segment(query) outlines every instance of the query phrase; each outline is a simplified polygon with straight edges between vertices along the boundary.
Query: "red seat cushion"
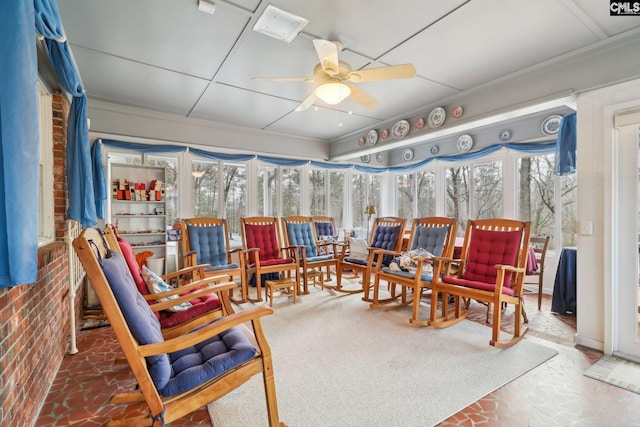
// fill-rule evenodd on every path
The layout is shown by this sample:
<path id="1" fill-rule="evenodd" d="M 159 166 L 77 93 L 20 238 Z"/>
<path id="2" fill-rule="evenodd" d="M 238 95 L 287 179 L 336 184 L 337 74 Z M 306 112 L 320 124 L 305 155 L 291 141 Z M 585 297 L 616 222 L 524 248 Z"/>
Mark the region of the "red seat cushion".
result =
<path id="1" fill-rule="evenodd" d="M 253 224 L 245 224 L 245 231 L 247 248 L 260 248 L 259 255 L 261 264 L 266 264 L 267 261 L 272 260 L 281 260 L 280 249 L 277 242 L 277 232 L 275 224 L 263 224 L 259 225 Z M 250 252 L 249 257 L 249 264 L 255 264 L 255 252 Z"/>
<path id="2" fill-rule="evenodd" d="M 159 319 L 161 328 L 167 328 L 176 326 L 182 324 L 207 312 L 214 310 L 220 309 L 221 305 L 218 296 L 214 293 L 190 300 L 192 306 L 186 310 L 175 312 L 164 310 L 159 312 L 160 316 Z"/>
<path id="3" fill-rule="evenodd" d="M 495 288 L 495 282 L 491 283 L 474 281 L 470 280 L 461 279 L 453 277 L 445 277 L 441 280 L 446 283 L 472 288 L 479 289 L 492 292 Z M 506 295 L 513 296 L 515 292 L 511 288 L 504 286 L 501 292 Z"/>
<path id="4" fill-rule="evenodd" d="M 510 231 L 497 231 L 493 230 L 473 229 L 467 255 L 465 270 L 461 279 L 473 282 L 480 282 L 495 285 L 497 274 L 496 265 L 509 265 L 514 266 L 516 262 L 522 234 L 522 230 Z M 504 287 L 511 288 L 511 274 L 505 274 Z"/>

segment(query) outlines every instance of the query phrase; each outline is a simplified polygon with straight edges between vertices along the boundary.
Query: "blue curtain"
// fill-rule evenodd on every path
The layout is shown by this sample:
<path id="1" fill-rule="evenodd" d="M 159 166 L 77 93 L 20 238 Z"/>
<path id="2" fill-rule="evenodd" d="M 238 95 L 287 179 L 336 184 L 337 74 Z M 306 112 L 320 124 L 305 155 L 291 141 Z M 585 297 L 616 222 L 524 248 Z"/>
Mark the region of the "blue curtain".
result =
<path id="1" fill-rule="evenodd" d="M 0 81 L 0 185 L 2 189 L 0 193 L 0 288 L 35 282 L 37 273 L 38 227 L 39 149 L 37 66 L 34 21 L 34 4 L 28 1 L 0 1 L 0 67 L 2 77 Z"/>
<path id="2" fill-rule="evenodd" d="M 577 148 L 576 113 L 572 113 L 564 117 L 561 122 L 556 146 L 556 160 L 554 173 L 557 175 L 564 175 L 576 173 L 576 152 Z"/>
<path id="3" fill-rule="evenodd" d="M 45 37 L 50 62 L 58 80 L 64 90 L 73 97 L 68 121 L 67 140 L 67 178 L 69 207 L 67 213 L 68 218 L 79 221 L 83 227 L 88 227 L 96 224 L 97 220 L 96 207 L 88 128 L 87 101 L 78 71 L 75 66 L 69 46 L 63 31 L 60 16 L 55 0 L 34 0 L 36 31 Z"/>

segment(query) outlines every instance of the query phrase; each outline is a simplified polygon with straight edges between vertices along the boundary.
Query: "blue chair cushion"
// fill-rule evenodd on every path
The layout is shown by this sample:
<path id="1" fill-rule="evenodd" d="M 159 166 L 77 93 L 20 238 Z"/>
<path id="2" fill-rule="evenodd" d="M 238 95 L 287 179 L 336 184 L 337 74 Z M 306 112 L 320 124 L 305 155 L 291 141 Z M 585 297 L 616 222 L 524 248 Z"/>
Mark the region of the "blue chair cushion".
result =
<path id="1" fill-rule="evenodd" d="M 197 264 L 209 264 L 214 267 L 228 264 L 226 242 L 226 238 L 223 225 L 203 226 L 192 226 L 188 225 L 187 229 L 189 237 L 190 248 L 197 253 Z"/>
<path id="2" fill-rule="evenodd" d="M 330 254 L 332 255 L 320 255 L 312 257 L 308 257 L 307 260 L 308 263 L 320 262 L 323 261 L 330 260 L 334 259 L 334 255 Z"/>
<path id="3" fill-rule="evenodd" d="M 415 228 L 411 249 L 421 248 L 426 250 L 437 257 L 441 256 L 444 246 L 445 241 L 449 228 L 448 226 L 438 227 L 419 226 Z"/>
<path id="4" fill-rule="evenodd" d="M 147 367 L 154 384 L 160 395 L 168 396 L 187 391 L 254 357 L 257 352 L 255 348 L 239 328 L 234 327 L 196 345 L 176 352 L 146 357 Z M 134 338 L 142 345 L 163 342 L 160 324 L 147 303 L 137 289 L 123 257 L 110 250 L 106 258 L 100 259 L 100 263 L 125 320 Z"/>
<path id="5" fill-rule="evenodd" d="M 375 233 L 371 241 L 370 246 L 377 248 L 388 250 L 394 250 L 395 248 L 401 233 L 400 226 L 379 226 L 375 228 Z M 392 255 L 384 255 L 383 260 L 383 265 L 388 265 L 393 259 Z"/>
<path id="6" fill-rule="evenodd" d="M 386 273 L 396 275 L 404 278 L 408 278 L 413 279 L 415 276 L 415 274 L 408 271 L 398 270 L 392 270 L 388 267 L 384 267 L 383 266 L 382 271 Z M 429 274 L 423 273 L 420 278 L 421 281 L 425 281 L 430 282 L 433 280 L 433 276 Z"/>
<path id="7" fill-rule="evenodd" d="M 289 240 L 290 245 L 305 245 L 305 254 L 307 258 L 316 257 L 318 254 L 313 231 L 311 227 L 311 223 L 286 223 Z"/>
<path id="8" fill-rule="evenodd" d="M 316 234 L 319 236 L 335 236 L 335 229 L 334 231 L 332 222 L 326 221 L 316 221 L 315 224 L 316 230 Z"/>
<path id="9" fill-rule="evenodd" d="M 231 269 L 235 269 L 239 268 L 239 264 L 235 263 L 230 263 L 232 264 L 224 264 L 208 267 L 210 268 L 205 269 L 206 272 L 219 271 Z"/>

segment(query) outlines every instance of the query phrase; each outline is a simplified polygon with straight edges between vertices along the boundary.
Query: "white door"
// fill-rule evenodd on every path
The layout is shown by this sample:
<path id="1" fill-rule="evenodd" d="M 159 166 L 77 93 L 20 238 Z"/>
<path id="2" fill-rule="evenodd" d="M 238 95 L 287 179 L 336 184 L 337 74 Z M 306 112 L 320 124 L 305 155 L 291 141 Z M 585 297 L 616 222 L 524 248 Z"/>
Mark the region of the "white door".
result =
<path id="1" fill-rule="evenodd" d="M 614 222 L 613 235 L 616 242 L 613 267 L 614 289 L 613 307 L 614 319 L 614 330 L 613 353 L 619 356 L 640 362 L 639 302 L 638 297 L 639 290 L 640 204 L 640 110 L 630 113 L 618 114 L 615 118 L 613 194 L 615 199 L 613 204 Z"/>

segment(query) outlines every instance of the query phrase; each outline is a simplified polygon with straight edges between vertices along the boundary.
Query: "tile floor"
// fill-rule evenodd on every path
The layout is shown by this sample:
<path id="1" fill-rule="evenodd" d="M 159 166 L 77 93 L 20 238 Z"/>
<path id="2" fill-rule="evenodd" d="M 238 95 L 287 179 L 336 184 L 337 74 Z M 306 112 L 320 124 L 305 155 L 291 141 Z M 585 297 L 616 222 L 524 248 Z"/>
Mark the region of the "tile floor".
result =
<path id="1" fill-rule="evenodd" d="M 527 338 L 558 350 L 559 354 L 543 364 L 474 403 L 448 419 L 441 426 L 633 426 L 640 426 L 640 395 L 582 376 L 584 371 L 602 355 L 596 351 L 577 347 L 572 343 L 575 332 L 575 317 L 550 314 L 551 298 L 545 295 L 541 311 L 536 310 L 537 298 L 534 294 L 524 297 L 529 319 Z M 135 383 L 126 364 L 113 364 L 114 360 L 122 356 L 110 328 L 104 327 L 78 332 L 78 354 L 65 357 L 35 426 L 98 426 L 126 411 L 122 406 L 108 404 L 108 398 L 116 392 L 134 389 Z M 206 409 L 202 408 L 189 417 L 173 423 L 172 426 L 211 426 Z M 486 308 L 478 303 L 473 303 L 470 319 L 484 323 Z M 513 309 L 505 313 L 504 319 L 508 328 Z M 132 413 L 142 413 L 141 406 L 125 409 Z"/>

